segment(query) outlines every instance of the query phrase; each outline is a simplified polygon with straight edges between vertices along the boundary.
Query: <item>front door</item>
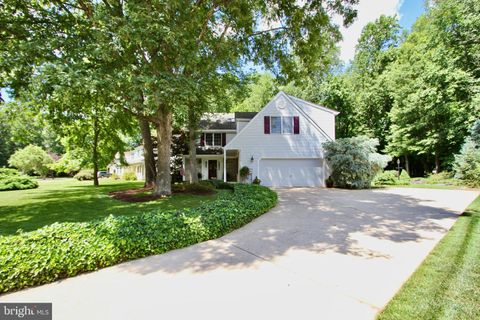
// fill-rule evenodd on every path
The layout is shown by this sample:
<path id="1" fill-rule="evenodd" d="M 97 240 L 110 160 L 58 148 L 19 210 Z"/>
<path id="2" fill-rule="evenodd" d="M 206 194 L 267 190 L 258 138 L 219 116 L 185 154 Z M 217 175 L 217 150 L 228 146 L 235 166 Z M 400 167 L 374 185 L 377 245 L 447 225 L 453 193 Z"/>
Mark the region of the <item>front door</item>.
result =
<path id="1" fill-rule="evenodd" d="M 208 160 L 208 179 L 217 179 L 217 160 Z"/>

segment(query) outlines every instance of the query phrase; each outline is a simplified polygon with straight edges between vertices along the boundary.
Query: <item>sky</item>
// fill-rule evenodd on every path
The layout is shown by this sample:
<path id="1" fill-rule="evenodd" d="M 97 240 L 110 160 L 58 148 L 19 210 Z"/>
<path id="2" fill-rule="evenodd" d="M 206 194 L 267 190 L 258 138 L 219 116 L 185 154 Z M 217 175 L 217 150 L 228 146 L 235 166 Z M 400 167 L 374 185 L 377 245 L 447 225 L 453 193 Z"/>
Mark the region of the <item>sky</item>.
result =
<path id="1" fill-rule="evenodd" d="M 384 15 L 396 16 L 400 18 L 399 22 L 402 27 L 409 30 L 419 15 L 420 16 L 424 11 L 424 0 L 360 0 L 360 1 L 357 7 L 357 17 L 353 24 L 347 28 L 341 27 L 341 31 L 344 39 L 340 44 L 340 57 L 342 61 L 347 62 L 353 58 L 355 51 L 355 47 L 360 36 L 363 28 L 367 23 L 374 21 L 383 14 Z"/>

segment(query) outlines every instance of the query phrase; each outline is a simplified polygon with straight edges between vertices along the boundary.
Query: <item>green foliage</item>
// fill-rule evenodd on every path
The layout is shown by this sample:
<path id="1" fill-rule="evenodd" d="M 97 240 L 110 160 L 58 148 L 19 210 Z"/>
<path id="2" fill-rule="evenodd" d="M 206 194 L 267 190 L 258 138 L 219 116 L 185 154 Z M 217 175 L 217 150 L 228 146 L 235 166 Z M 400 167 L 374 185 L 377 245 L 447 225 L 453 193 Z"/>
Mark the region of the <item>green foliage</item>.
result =
<path id="1" fill-rule="evenodd" d="M 48 173 L 49 165 L 53 163 L 53 159 L 41 148 L 33 145 L 29 145 L 21 150 L 18 150 L 12 155 L 8 161 L 10 165 L 17 168 L 24 173 L 29 174 L 39 174 L 44 176 Z"/>
<path id="2" fill-rule="evenodd" d="M 269 73 L 264 73 L 262 74 L 256 74 L 251 81 L 246 90 L 249 94 L 244 100 L 233 108 L 233 112 L 234 111 L 259 112 L 275 95 L 278 91 L 278 87 L 275 78 Z"/>
<path id="3" fill-rule="evenodd" d="M 175 192 L 182 192 L 194 194 L 210 194 L 214 193 L 215 186 L 213 182 L 209 180 L 201 180 L 200 182 L 194 183 L 185 182 L 179 183 L 172 185 L 172 191 Z"/>
<path id="4" fill-rule="evenodd" d="M 4 168 L 0 168 L 0 191 L 15 190 L 33 189 L 38 187 L 38 182 L 34 179 L 30 177 L 20 175 L 18 171 L 14 169 Z"/>
<path id="5" fill-rule="evenodd" d="M 474 187 L 480 187 L 480 148 L 472 139 L 467 139 L 461 150 L 459 154 L 455 155 L 454 172 L 455 170 L 455 178 L 462 180 L 466 185 Z"/>
<path id="6" fill-rule="evenodd" d="M 137 179 L 137 177 L 135 173 L 130 171 L 126 171 L 128 172 L 124 172 L 122 176 L 122 179 L 128 181 L 136 181 Z"/>
<path id="7" fill-rule="evenodd" d="M 32 232 L 0 237 L 0 292 L 6 292 L 32 286 L 51 282 L 62 278 L 74 276 L 80 273 L 95 270 L 125 261 L 161 253 L 219 237 L 240 227 L 272 208 L 277 203 L 277 195 L 267 188 L 253 185 L 235 185 L 235 191 L 217 199 L 194 208 L 175 211 L 154 211 L 134 216 L 110 216 L 104 220 L 82 223 L 57 223 Z"/>
<path id="8" fill-rule="evenodd" d="M 116 173 L 112 173 L 110 176 L 111 179 L 115 180 L 119 180 L 120 178 L 120 176 Z"/>
<path id="9" fill-rule="evenodd" d="M 89 180 L 93 180 L 94 176 L 93 175 L 93 170 L 89 169 L 84 169 L 80 171 L 73 177 L 76 179 L 80 181 Z"/>
<path id="10" fill-rule="evenodd" d="M 226 182 L 222 181 L 224 180 L 213 179 L 211 180 L 207 180 L 209 181 L 213 184 L 216 189 L 221 189 L 232 190 L 234 189 L 234 185 L 230 183 Z"/>
<path id="11" fill-rule="evenodd" d="M 78 159 L 71 151 L 67 151 L 60 159 L 48 166 L 52 170 L 53 170 L 58 173 L 65 173 L 69 174 L 73 172 L 77 172 L 81 170 L 82 160 Z"/>
<path id="12" fill-rule="evenodd" d="M 378 140 L 365 137 L 355 137 L 353 138 L 344 138 L 325 143 L 324 147 L 326 154 L 326 158 L 331 169 L 331 173 L 330 177 L 333 179 L 335 187 L 358 189 L 370 188 L 373 179 L 377 173 L 384 168 L 391 159 L 389 156 L 379 154 L 375 151 L 378 144 Z"/>
<path id="13" fill-rule="evenodd" d="M 253 184 L 260 185 L 261 184 L 261 180 L 256 176 L 252 182 Z"/>
<path id="14" fill-rule="evenodd" d="M 242 166 L 244 167 L 240 168 L 239 173 L 241 179 L 243 180 L 247 178 L 250 173 L 250 168 L 246 166 Z"/>
<path id="15" fill-rule="evenodd" d="M 10 168 L 0 168 L 0 179 L 3 176 L 18 176 L 19 174 L 18 170 Z"/>
<path id="16" fill-rule="evenodd" d="M 378 173 L 372 181 L 374 185 L 406 185 L 410 184 L 410 177 L 406 171 L 404 170 L 403 169 L 400 175 L 400 179 L 398 176 L 398 171 L 394 170 L 385 170 L 385 171 Z"/>

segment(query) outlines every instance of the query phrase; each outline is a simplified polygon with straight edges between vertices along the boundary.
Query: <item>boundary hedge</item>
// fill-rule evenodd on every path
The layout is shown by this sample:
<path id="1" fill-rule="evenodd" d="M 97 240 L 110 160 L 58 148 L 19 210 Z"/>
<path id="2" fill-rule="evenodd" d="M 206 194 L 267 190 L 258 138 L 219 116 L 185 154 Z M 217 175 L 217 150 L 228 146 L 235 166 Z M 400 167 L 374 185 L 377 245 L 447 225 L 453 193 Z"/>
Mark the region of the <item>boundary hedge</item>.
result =
<path id="1" fill-rule="evenodd" d="M 234 192 L 223 195 L 213 201 L 204 203 L 198 207 L 177 211 L 154 211 L 135 216 L 110 216 L 105 219 L 83 223 L 56 223 L 34 231 L 11 236 L 0 236 L 0 293 L 48 283 L 85 272 L 92 271 L 126 261 L 169 251 L 219 237 L 240 227 L 274 207 L 277 202 L 277 194 L 264 186 L 237 184 L 234 188 Z"/>

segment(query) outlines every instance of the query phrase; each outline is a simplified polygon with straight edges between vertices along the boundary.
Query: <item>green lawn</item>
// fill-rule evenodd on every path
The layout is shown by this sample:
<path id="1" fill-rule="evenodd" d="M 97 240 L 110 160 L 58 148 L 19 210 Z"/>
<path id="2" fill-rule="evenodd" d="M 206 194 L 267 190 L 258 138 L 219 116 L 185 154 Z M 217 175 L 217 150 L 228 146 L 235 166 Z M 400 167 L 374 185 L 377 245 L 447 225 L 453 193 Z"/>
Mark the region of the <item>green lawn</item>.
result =
<path id="1" fill-rule="evenodd" d="M 454 226 L 430 254 L 378 317 L 379 320 L 404 319 L 480 319 L 480 197 L 477 198 L 458 219 Z"/>
<path id="2" fill-rule="evenodd" d="M 141 187 L 143 182 L 132 182 L 116 181 L 108 179 L 100 179 L 100 187 L 94 187 L 91 181 L 78 181 L 74 179 L 57 179 L 53 180 L 39 180 L 40 187 L 36 189 L 0 192 L 0 235 L 8 235 L 13 234 L 18 230 L 31 231 L 56 222 L 82 222 L 111 215 L 135 215 L 153 209 L 176 209 L 197 206 L 200 202 L 214 199 L 217 195 L 193 195 L 179 194 L 168 198 L 142 203 L 129 203 L 109 198 L 108 193 L 111 191 Z"/>

